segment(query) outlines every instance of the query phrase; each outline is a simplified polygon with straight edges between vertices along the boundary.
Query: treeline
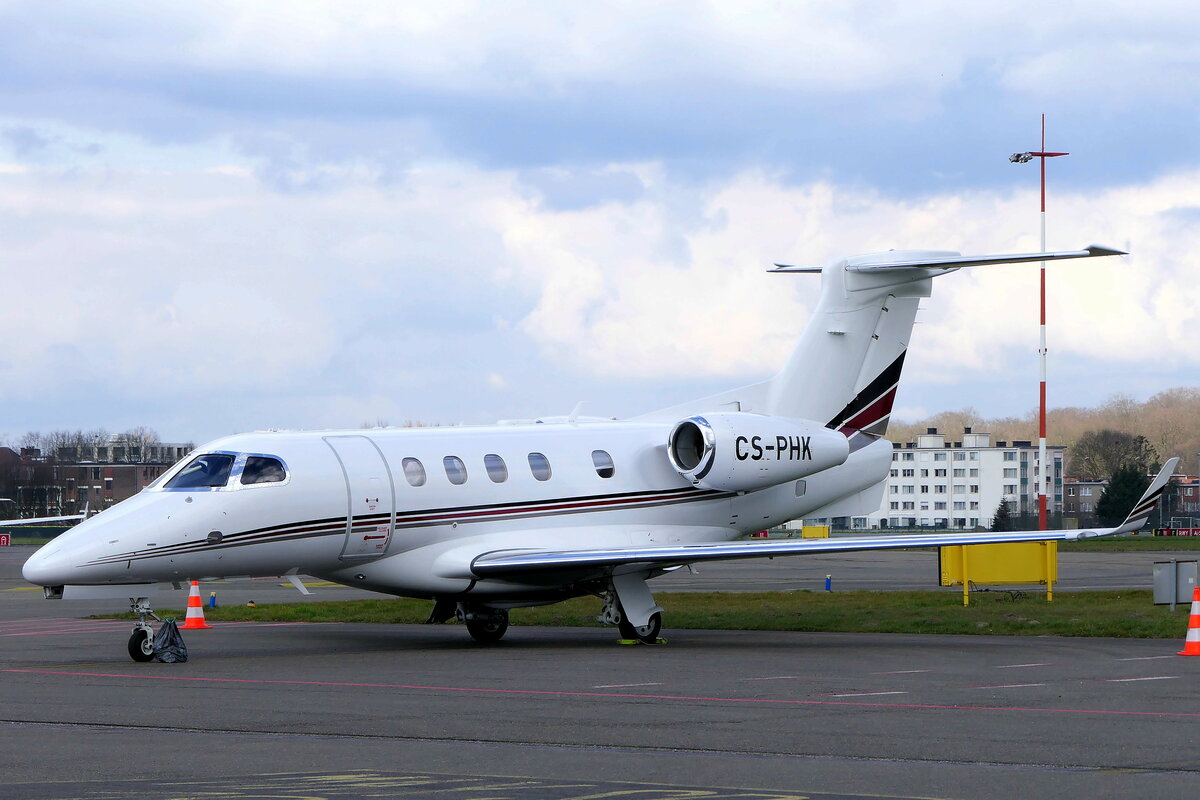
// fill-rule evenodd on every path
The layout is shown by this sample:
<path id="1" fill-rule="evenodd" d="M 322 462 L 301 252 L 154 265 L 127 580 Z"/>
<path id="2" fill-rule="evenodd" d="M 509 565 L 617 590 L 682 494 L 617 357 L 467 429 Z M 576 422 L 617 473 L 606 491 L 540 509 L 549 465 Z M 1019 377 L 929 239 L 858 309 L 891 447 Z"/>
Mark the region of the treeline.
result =
<path id="1" fill-rule="evenodd" d="M 1084 461 L 1081 453 L 1072 452 L 1081 441 L 1087 444 L 1106 431 L 1116 431 L 1132 437 L 1142 437 L 1158 462 L 1173 456 L 1181 457 L 1180 472 L 1193 473 L 1198 469 L 1197 456 L 1200 451 L 1200 388 L 1174 388 L 1156 394 L 1142 403 L 1127 395 L 1117 394 L 1096 408 L 1067 407 L 1049 409 L 1047 417 L 1048 444 L 1067 446 L 1067 473 L 1077 475 L 1090 473 L 1090 463 Z M 946 411 L 919 422 L 893 422 L 889 427 L 887 439 L 906 443 L 933 426 L 949 438 L 960 439 L 964 426 L 992 434 L 992 441 L 1038 440 L 1038 413 L 1036 407 L 1023 417 L 984 418 L 972 407 L 955 411 Z"/>
<path id="2" fill-rule="evenodd" d="M 18 451 L 27 448 L 37 449 L 47 456 L 62 452 L 86 453 L 93 452 L 95 448 L 118 446 L 144 453 L 150 448 L 160 443 L 160 437 L 154 429 L 144 426 L 139 426 L 120 433 L 112 433 L 103 428 L 88 430 L 77 429 L 75 430 L 65 429 L 46 432 L 32 431 L 0 443 Z"/>

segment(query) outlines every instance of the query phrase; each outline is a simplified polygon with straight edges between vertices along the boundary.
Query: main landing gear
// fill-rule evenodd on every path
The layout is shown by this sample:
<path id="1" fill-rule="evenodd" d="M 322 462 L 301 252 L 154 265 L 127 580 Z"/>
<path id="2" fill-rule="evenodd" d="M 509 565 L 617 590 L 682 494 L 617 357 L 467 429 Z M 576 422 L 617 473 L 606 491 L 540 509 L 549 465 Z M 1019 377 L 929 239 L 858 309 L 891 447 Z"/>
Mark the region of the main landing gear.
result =
<path id="1" fill-rule="evenodd" d="M 603 593 L 604 606 L 598 621 L 608 624 L 616 624 L 621 640 L 652 644 L 659 643 L 662 620 L 662 608 L 656 605 L 643 577 L 636 574 L 614 576 L 608 590 Z"/>
<path id="2" fill-rule="evenodd" d="M 425 624 L 441 624 L 455 617 L 466 626 L 468 632 L 474 640 L 483 643 L 497 643 L 505 634 L 509 625 L 509 610 L 479 605 L 473 605 L 439 598 Z"/>
<path id="3" fill-rule="evenodd" d="M 135 624 L 128 643 L 128 652 L 133 661 L 148 662 L 152 660 L 154 656 L 153 644 L 154 628 L 145 620 L 149 617 L 161 622 L 160 618 L 151 610 L 148 597 L 130 598 L 130 610 L 138 616 L 138 620 Z"/>

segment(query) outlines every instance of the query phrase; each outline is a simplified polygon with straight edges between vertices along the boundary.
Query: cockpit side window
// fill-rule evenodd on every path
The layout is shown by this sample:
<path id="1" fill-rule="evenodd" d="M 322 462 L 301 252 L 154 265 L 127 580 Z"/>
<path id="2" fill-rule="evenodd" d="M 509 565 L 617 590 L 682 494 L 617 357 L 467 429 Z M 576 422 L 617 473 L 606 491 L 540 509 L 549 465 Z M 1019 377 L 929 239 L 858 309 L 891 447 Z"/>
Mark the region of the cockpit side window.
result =
<path id="1" fill-rule="evenodd" d="M 244 485 L 270 483 L 283 481 L 287 475 L 281 460 L 266 456 L 248 456 L 240 478 L 240 483 Z"/>
<path id="2" fill-rule="evenodd" d="M 190 462 L 163 487 L 169 489 L 192 488 L 207 488 L 222 487 L 227 483 L 234 460 L 234 455 L 215 453 L 198 455 Z"/>

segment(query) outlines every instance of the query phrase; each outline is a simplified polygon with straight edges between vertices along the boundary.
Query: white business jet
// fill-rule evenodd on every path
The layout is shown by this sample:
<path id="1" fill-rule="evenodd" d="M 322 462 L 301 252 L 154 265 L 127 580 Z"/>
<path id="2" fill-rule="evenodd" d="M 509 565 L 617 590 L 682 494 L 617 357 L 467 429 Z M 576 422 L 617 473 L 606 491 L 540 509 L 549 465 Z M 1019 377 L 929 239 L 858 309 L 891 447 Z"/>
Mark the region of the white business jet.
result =
<path id="1" fill-rule="evenodd" d="M 930 296 L 932 278 L 969 266 L 1121 255 L 1121 251 L 1095 246 L 1081 251 L 966 257 L 954 252 L 915 251 L 856 256 L 813 268 L 777 265 L 776 272 L 820 272 L 821 299 L 790 358 L 775 378 L 624 421 L 568 417 L 494 426 L 395 430 L 249 433 L 220 439 L 198 449 L 134 497 L 84 521 L 33 554 L 22 573 L 52 598 L 111 594 L 129 598 L 139 618 L 128 646 L 134 660 L 152 657 L 149 592 L 155 584 L 238 576 L 286 576 L 303 591 L 298 574 L 389 594 L 433 600 L 432 623 L 458 617 L 477 641 L 497 641 L 507 631 L 508 610 L 592 594 L 603 601 L 601 620 L 618 626 L 624 638 L 655 642 L 662 619 L 646 580 L 701 561 L 920 546 L 1069 539 L 1138 529 L 1143 525 L 1175 463 L 1171 461 L 1122 526 L 1096 530 L 884 536 L 763 542 L 736 541 L 745 534 L 798 518 L 864 515 L 879 508 L 894 449 L 884 434 L 920 298 Z"/>

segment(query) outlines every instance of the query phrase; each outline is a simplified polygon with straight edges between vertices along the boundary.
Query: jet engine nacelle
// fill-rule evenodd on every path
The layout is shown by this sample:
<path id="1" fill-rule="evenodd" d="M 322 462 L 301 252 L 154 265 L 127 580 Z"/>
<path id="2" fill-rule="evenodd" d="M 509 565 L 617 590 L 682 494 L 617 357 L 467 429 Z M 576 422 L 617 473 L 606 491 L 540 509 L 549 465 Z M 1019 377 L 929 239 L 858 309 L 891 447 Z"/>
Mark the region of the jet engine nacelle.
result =
<path id="1" fill-rule="evenodd" d="M 750 491 L 784 483 L 842 464 L 849 455 L 849 443 L 844 435 L 811 421 L 744 412 L 724 412 L 691 417 L 678 422 L 670 432 L 667 455 L 675 469 L 695 485 L 722 491 Z"/>

